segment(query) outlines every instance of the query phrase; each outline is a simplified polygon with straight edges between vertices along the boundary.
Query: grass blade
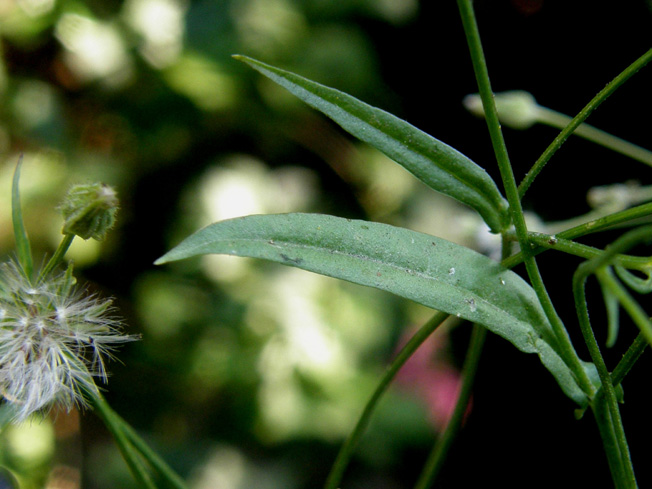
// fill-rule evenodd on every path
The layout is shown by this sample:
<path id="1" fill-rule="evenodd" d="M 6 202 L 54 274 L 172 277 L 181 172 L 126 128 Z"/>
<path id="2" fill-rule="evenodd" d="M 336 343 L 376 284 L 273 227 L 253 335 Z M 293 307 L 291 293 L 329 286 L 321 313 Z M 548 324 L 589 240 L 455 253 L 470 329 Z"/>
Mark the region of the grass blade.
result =
<path id="1" fill-rule="evenodd" d="M 33 262 L 30 243 L 24 224 L 21 205 L 19 188 L 20 172 L 23 160 L 23 156 L 21 155 L 15 169 L 13 178 L 12 189 L 12 217 L 14 233 L 16 244 L 16 248 L 19 261 L 27 277 L 32 278 L 33 268 Z"/>

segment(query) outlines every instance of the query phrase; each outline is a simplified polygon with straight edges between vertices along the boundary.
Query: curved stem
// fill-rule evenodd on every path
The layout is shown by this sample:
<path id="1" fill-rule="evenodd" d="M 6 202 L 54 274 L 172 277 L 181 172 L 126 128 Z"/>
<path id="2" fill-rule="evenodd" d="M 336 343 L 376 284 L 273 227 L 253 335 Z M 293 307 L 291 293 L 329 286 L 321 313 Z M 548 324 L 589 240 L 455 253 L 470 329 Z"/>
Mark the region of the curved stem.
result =
<path id="1" fill-rule="evenodd" d="M 616 255 L 631 248 L 638 243 L 652 241 L 652 225 L 632 230 L 620 238 L 598 256 L 581 264 L 573 276 L 573 291 L 580 327 L 593 362 L 596 366 L 601 382 L 601 395 L 595 397 L 592 406 L 600 431 L 614 480 L 617 488 L 637 488 L 631 459 L 620 415 L 617 398 L 614 387 L 615 382 L 604 361 L 590 324 L 585 294 L 585 284 L 589 275 L 596 274 L 612 288 L 612 290 L 635 321 L 641 316 L 649 327 L 649 319 L 642 310 L 634 314 L 626 308 L 627 301 L 622 302 L 624 296 L 619 296 L 618 290 L 623 287 L 617 287 L 609 281 L 610 274 L 604 272 Z M 629 364 L 622 368 L 628 370 L 643 350 L 640 341 L 636 341 L 628 360 Z M 624 375 L 625 371 L 621 369 L 619 376 Z"/>
<path id="2" fill-rule="evenodd" d="M 380 399 L 387 389 L 393 379 L 400 369 L 417 349 L 449 315 L 438 311 L 425 325 L 421 327 L 401 350 L 389 366 L 365 407 L 355 427 L 341 448 L 333 465 L 325 484 L 324 489 L 338 489 L 345 469 L 348 464 L 359 441 L 366 429 L 373 413 Z"/>
<path id="3" fill-rule="evenodd" d="M 634 322 L 639 328 L 643 336 L 651 346 L 652 344 L 652 323 L 648 315 L 639 304 L 619 282 L 613 275 L 603 268 L 594 272 L 600 281 L 602 285 L 609 288 L 610 292 L 618 299 L 623 308 L 627 312 Z"/>
<path id="4" fill-rule="evenodd" d="M 650 49 L 617 76 L 602 90 L 576 115 L 553 141 L 548 147 L 526 175 L 518 188 L 519 197 L 522 198 L 536 177 L 554 154 L 568 138 L 588 117 L 591 113 L 617 89 L 643 67 L 652 60 L 652 49 Z"/>
<path id="5" fill-rule="evenodd" d="M 593 272 L 602 257 L 580 264 L 573 278 L 573 290 L 580 327 L 593 362 L 596 366 L 601 382 L 601 387 L 605 397 L 596 398 L 592 406 L 603 441 L 615 485 L 619 489 L 635 489 L 637 485 L 621 418 L 612 378 L 602 356 L 590 324 L 584 289 L 586 280 L 589 274 Z"/>
<path id="6" fill-rule="evenodd" d="M 485 328 L 479 325 L 474 325 L 462 372 L 462 382 L 453 414 L 443 433 L 435 445 L 427 461 L 414 489 L 426 489 L 432 486 L 441 468 L 452 443 L 459 432 L 467 410 L 476 373 L 487 332 Z"/>

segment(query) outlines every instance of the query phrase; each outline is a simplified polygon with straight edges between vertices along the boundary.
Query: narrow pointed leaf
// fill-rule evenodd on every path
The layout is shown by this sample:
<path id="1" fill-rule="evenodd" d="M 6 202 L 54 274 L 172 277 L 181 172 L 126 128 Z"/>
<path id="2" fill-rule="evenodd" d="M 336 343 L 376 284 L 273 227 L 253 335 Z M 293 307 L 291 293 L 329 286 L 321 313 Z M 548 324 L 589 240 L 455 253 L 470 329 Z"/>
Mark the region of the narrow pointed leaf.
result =
<path id="1" fill-rule="evenodd" d="M 12 219 L 17 253 L 19 261 L 27 276 L 31 278 L 33 267 L 33 262 L 30 244 L 24 224 L 23 219 L 20 197 L 19 185 L 20 177 L 20 173 L 23 157 L 21 155 L 15 169 L 13 178 L 12 189 Z"/>
<path id="2" fill-rule="evenodd" d="M 614 346 L 617 340 L 619 331 L 619 326 L 620 304 L 618 298 L 605 283 L 600 282 L 601 291 L 603 296 L 603 300 L 605 304 L 607 319 L 607 329 L 608 333 L 605 345 L 610 348 Z"/>
<path id="3" fill-rule="evenodd" d="M 428 186 L 469 206 L 479 213 L 493 232 L 497 233 L 505 229 L 509 223 L 508 205 L 494 182 L 484 169 L 456 150 L 404 121 L 380 109 L 368 105 L 343 92 L 324 86 L 294 74 L 243 56 L 235 56 L 286 89 L 309 105 L 328 116 L 352 135 L 376 148 L 404 167 Z"/>
<path id="4" fill-rule="evenodd" d="M 215 223 L 193 234 L 158 260 L 157 265 L 199 255 L 214 253 L 260 258 L 387 291 L 435 309 L 479 323 L 512 343 L 522 352 L 537 353 L 568 396 L 583 407 L 588 400 L 576 383 L 572 374 L 558 354 L 558 347 L 550 326 L 531 287 L 516 274 L 487 257 L 467 248 L 433 236 L 383 224 L 312 214 L 279 214 L 281 215 L 249 216 Z"/>

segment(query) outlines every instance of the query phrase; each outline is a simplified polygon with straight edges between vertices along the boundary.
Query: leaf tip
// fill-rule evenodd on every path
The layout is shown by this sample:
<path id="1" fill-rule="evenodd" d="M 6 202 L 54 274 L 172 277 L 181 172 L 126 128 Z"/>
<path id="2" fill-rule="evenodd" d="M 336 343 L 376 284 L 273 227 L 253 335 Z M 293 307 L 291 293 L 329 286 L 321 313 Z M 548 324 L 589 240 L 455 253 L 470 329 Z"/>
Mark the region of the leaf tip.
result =
<path id="1" fill-rule="evenodd" d="M 248 57 L 244 55 L 238 54 L 233 54 L 231 57 L 236 60 L 247 64 L 251 64 L 252 61 L 254 61 L 253 59 Z"/>

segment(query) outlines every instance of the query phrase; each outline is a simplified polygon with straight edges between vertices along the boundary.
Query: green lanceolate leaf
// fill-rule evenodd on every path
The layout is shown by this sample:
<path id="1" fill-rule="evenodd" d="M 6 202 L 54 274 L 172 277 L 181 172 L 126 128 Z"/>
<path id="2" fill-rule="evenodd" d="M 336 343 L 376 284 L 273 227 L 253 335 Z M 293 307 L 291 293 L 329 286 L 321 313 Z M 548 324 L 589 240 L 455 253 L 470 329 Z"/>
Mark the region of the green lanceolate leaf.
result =
<path id="1" fill-rule="evenodd" d="M 33 267 L 33 263 L 30 244 L 24 224 L 20 199 L 19 183 L 20 179 L 20 172 L 22 164 L 22 155 L 21 155 L 15 169 L 13 178 L 12 189 L 12 217 L 14 233 L 18 258 L 21 265 L 27 276 L 31 278 Z"/>
<path id="2" fill-rule="evenodd" d="M 352 135 L 376 148 L 401 165 L 430 187 L 471 207 L 479 213 L 493 232 L 499 233 L 509 225 L 508 204 L 502 196 L 495 183 L 483 169 L 461 153 L 402 120 L 384 111 L 366 104 L 344 93 L 311 81 L 291 73 L 243 56 L 235 56 L 286 89 L 309 105 L 328 116 Z"/>
<path id="3" fill-rule="evenodd" d="M 521 351 L 538 354 L 568 396 L 582 406 L 587 405 L 586 397 L 575 381 L 571 372 L 559 356 L 556 340 L 532 288 L 516 274 L 487 257 L 467 248 L 433 236 L 383 224 L 312 214 L 282 214 L 250 216 L 218 222 L 193 234 L 158 260 L 157 265 L 199 255 L 214 253 L 260 258 L 387 291 L 427 306 L 480 324 L 511 342 Z"/>

